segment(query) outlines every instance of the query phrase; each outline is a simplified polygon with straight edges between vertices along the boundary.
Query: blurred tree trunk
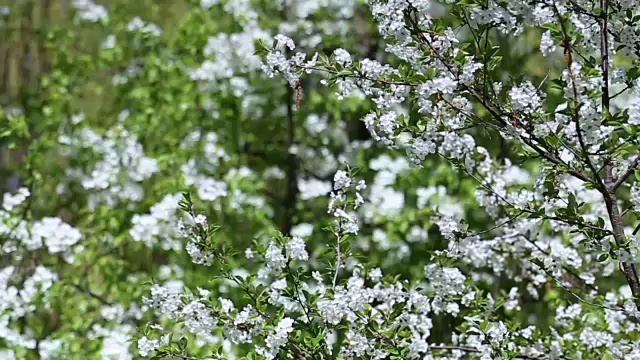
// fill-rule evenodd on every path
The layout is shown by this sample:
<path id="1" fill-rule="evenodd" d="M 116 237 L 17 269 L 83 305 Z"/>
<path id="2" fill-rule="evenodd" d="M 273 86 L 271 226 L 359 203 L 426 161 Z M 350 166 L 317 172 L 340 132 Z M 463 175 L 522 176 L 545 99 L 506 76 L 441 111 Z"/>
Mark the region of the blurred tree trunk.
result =
<path id="1" fill-rule="evenodd" d="M 30 94 L 38 94 L 41 80 L 47 68 L 47 57 L 45 44 L 46 38 L 46 31 L 51 18 L 51 0 L 24 0 L 15 2 L 9 7 L 9 15 L 5 17 L 5 26 L 0 26 L 0 37 L 6 41 L 0 42 L 0 105 L 6 111 L 21 111 L 25 106 Z M 0 144 L 0 191 L 14 191 L 22 184 L 16 173 L 22 164 L 26 148 L 22 146 L 10 151 L 5 144 Z"/>

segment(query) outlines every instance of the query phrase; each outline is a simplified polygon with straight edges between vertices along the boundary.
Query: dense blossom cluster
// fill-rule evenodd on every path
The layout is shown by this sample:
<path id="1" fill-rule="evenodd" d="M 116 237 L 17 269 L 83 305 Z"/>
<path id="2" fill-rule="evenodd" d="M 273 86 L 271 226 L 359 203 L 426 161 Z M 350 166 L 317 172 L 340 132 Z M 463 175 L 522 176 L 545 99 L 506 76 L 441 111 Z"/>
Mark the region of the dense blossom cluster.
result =
<path id="1" fill-rule="evenodd" d="M 68 168 L 66 171 L 69 181 L 78 181 L 82 188 L 90 192 L 89 207 L 94 208 L 102 202 L 114 207 L 122 200 L 136 202 L 142 200 L 144 191 L 140 183 L 149 178 L 158 171 L 157 160 L 144 155 L 142 145 L 137 141 L 137 137 L 122 126 L 117 126 L 107 132 L 105 136 L 101 136 L 90 128 L 84 127 L 78 135 L 72 137 L 64 135 L 59 138 L 59 142 L 64 145 L 63 155 L 73 157 L 77 157 L 88 150 L 95 152 L 99 159 L 95 161 L 93 168 L 86 172 L 81 168 Z M 63 193 L 67 186 L 63 182 L 56 191 Z"/>

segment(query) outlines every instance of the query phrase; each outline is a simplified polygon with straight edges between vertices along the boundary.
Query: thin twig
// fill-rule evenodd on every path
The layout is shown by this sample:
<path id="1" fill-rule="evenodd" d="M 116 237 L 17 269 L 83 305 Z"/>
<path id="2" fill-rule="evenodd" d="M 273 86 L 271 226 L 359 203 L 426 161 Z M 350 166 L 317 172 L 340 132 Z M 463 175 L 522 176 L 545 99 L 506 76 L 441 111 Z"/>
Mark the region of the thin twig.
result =
<path id="1" fill-rule="evenodd" d="M 342 258 L 341 255 L 341 245 L 340 247 L 341 237 L 342 220 L 340 217 L 338 220 L 338 228 L 335 234 L 337 241 L 336 249 L 337 253 L 335 268 L 335 271 L 332 283 L 332 289 L 336 290 L 335 289 L 337 282 L 340 267 L 341 267 Z"/>
<path id="2" fill-rule="evenodd" d="M 562 19 L 559 19 L 565 38 L 564 40 L 565 52 L 565 58 L 567 65 L 567 69 L 571 83 L 574 101 L 574 115 L 573 120 L 575 123 L 577 137 L 586 163 L 596 180 L 601 192 L 605 192 L 606 188 L 597 170 L 591 161 L 586 144 L 583 137 L 580 120 L 580 106 L 581 106 L 577 84 L 577 80 L 572 67 L 572 62 L 571 47 L 568 38 L 568 34 L 562 21 Z"/>
<path id="3" fill-rule="evenodd" d="M 499 224 L 492 227 L 492 228 L 476 233 L 475 235 L 479 235 L 491 232 L 492 231 L 502 227 L 514 221 L 518 218 L 525 213 L 524 209 L 514 216 Z"/>
<path id="4" fill-rule="evenodd" d="M 104 305 L 111 305 L 112 303 L 107 300 L 103 297 L 95 293 L 94 293 L 87 288 L 83 288 L 80 284 L 70 283 L 71 286 L 75 288 L 79 291 L 96 299 L 102 303 Z"/>
<path id="5" fill-rule="evenodd" d="M 626 180 L 636 169 L 640 163 L 640 156 L 637 156 L 629 167 L 630 168 L 627 168 L 623 174 L 619 176 L 617 180 L 613 184 L 609 190 L 614 191 L 622 185 Z"/>

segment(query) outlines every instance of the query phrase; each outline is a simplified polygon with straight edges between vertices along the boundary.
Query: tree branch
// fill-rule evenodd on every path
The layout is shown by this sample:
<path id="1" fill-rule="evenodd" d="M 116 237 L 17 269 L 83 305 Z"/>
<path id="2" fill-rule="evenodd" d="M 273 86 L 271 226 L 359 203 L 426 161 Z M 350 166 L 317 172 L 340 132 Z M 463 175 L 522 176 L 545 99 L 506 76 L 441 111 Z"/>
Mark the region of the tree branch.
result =
<path id="1" fill-rule="evenodd" d="M 103 297 L 95 293 L 94 293 L 87 288 L 83 288 L 80 284 L 70 283 L 71 287 L 72 286 L 79 291 L 87 295 L 96 299 L 104 305 L 111 305 L 112 303 L 107 300 Z"/>
<path id="2" fill-rule="evenodd" d="M 636 169 L 640 163 L 640 156 L 637 156 L 627 170 L 621 175 L 618 178 L 611 186 L 610 191 L 616 191 Z"/>
<path id="3" fill-rule="evenodd" d="M 614 181 L 612 173 L 612 166 L 610 163 L 606 163 L 604 173 L 608 187 L 603 195 L 613 231 L 614 238 L 616 243 L 619 248 L 628 251 L 629 249 L 628 245 L 625 240 L 624 227 L 618 206 L 615 189 L 613 189 Z M 621 264 L 621 269 L 630 288 L 637 308 L 640 309 L 640 281 L 634 264 L 622 261 Z"/>

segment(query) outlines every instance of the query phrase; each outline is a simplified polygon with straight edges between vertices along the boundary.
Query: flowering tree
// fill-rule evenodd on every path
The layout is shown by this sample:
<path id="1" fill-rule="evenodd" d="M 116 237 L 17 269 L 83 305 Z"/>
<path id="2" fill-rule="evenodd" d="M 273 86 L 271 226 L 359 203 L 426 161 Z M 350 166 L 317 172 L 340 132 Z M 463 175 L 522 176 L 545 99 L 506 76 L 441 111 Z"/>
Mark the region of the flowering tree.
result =
<path id="1" fill-rule="evenodd" d="M 567 358 L 598 357 L 637 358 L 638 350 L 633 344 L 640 300 L 640 283 L 635 265 L 638 251 L 637 229 L 625 226 L 625 215 L 637 215 L 637 185 L 631 181 L 640 160 L 637 153 L 638 47 L 636 4 L 624 1 L 445 1 L 454 18 L 433 16 L 431 1 L 369 1 L 369 5 L 386 44 L 386 51 L 397 57 L 390 65 L 370 59 L 356 60 L 340 48 L 329 57 L 320 54 L 307 62 L 302 52 L 288 59 L 284 48 L 294 49 L 295 44 L 282 35 L 266 56 L 265 71 L 272 76 L 281 72 L 292 86 L 298 86 L 302 73 L 314 72 L 324 75 L 323 83 L 337 87 L 343 96 L 358 88 L 376 104 L 376 108 L 363 119 L 373 138 L 391 148 L 403 148 L 409 160 L 418 166 L 429 156 L 440 156 L 477 183 L 476 201 L 496 225 L 479 231 L 451 219 L 437 226 L 449 241 L 447 250 L 436 252 L 432 264 L 425 265 L 428 303 L 416 308 L 411 296 L 425 296 L 411 285 L 395 283 L 407 298 L 397 301 L 399 307 L 390 306 L 385 292 L 393 283 L 368 287 L 361 282 L 364 306 L 347 309 L 364 317 L 348 319 L 349 312 L 338 320 L 346 323 L 346 340 L 340 349 L 346 355 L 417 357 L 443 351 L 489 358 Z M 517 309 L 518 288 L 513 288 L 503 304 L 473 289 L 488 268 L 493 276 L 503 272 L 521 284 L 534 299 L 541 295 L 537 288 L 549 279 L 573 297 L 574 304 L 556 307 L 556 322 L 547 330 L 531 318 L 523 321 L 517 316 L 496 317 L 499 308 Z M 539 53 L 554 60 L 543 79 L 526 76 L 519 69 L 510 73 L 504 65 L 513 51 L 501 44 L 516 44 L 517 38 L 540 36 Z M 479 126 L 483 136 L 505 139 L 517 162 L 539 173 L 532 184 L 522 180 L 510 160 L 495 161 L 496 155 L 477 143 Z M 452 335 L 453 345 L 430 345 L 431 313 L 448 312 L 460 319 Z M 610 278 L 624 278 L 624 289 L 612 288 Z M 360 270 L 350 278 L 347 289 L 356 282 L 365 279 Z M 370 326 L 369 311 L 381 315 L 376 326 Z M 339 308 L 340 297 L 333 293 L 333 308 Z M 623 95 L 632 98 L 626 103 L 616 101 Z M 317 303 L 325 322 L 332 322 Z"/>
<path id="2" fill-rule="evenodd" d="M 640 192 L 634 178 L 639 161 L 636 132 L 640 121 L 638 9 L 633 1 L 596 0 L 441 1 L 407 0 L 258 2 L 205 0 L 185 6 L 167 30 L 124 11 L 125 2 L 112 1 L 112 11 L 97 3 L 77 0 L 73 27 L 48 32 L 52 73 L 43 80 L 41 93 L 21 106 L 22 115 L 4 111 L 6 144 L 25 150 L 22 188 L 4 195 L 0 286 L 9 296 L 0 305 L 0 354 L 7 358 L 49 358 L 286 359 L 640 359 L 638 336 L 640 285 L 636 265 L 639 248 L 634 221 L 640 209 Z M 77 51 L 77 37 L 91 37 L 98 29 L 106 32 L 94 48 Z M 104 99 L 96 110 L 85 104 L 93 86 Z"/>

